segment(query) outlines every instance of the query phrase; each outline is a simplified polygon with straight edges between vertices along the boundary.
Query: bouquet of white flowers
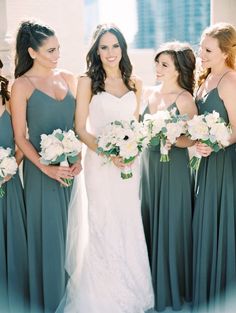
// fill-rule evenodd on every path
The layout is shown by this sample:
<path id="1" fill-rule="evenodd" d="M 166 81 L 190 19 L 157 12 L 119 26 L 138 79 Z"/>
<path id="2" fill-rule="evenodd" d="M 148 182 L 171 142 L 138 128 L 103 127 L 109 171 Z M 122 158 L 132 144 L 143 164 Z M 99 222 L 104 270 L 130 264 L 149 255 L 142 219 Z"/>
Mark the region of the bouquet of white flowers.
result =
<path id="1" fill-rule="evenodd" d="M 132 177 L 131 163 L 139 154 L 148 143 L 147 137 L 142 123 L 140 123 L 135 120 L 126 121 L 124 120 L 117 120 L 107 125 L 103 130 L 101 134 L 97 139 L 98 146 L 97 150 L 98 154 L 103 154 L 109 161 L 112 156 L 120 156 L 125 164 L 128 164 L 125 168 L 121 170 L 121 176 L 124 180 Z"/>
<path id="2" fill-rule="evenodd" d="M 149 145 L 154 146 L 160 145 L 160 151 L 161 153 L 160 162 L 168 162 L 169 160 L 168 150 L 165 146 L 168 139 L 171 144 L 174 144 L 179 136 L 186 132 L 186 125 L 187 115 L 180 115 L 176 114 L 176 107 L 175 109 L 169 110 L 157 111 L 157 113 L 151 115 L 149 114 L 145 114 L 144 119 L 144 124 L 148 135 L 149 141 Z"/>
<path id="3" fill-rule="evenodd" d="M 0 197 L 1 199 L 4 195 L 4 191 L 2 187 L 3 182 L 4 184 L 4 179 L 9 175 L 14 175 L 17 171 L 18 166 L 16 160 L 14 156 L 11 156 L 11 149 L 9 148 L 4 149 L 3 147 L 0 147 Z"/>
<path id="4" fill-rule="evenodd" d="M 195 115 L 192 120 L 187 121 L 187 135 L 190 139 L 199 141 L 207 145 L 212 148 L 214 152 L 218 152 L 220 149 L 225 147 L 229 145 L 229 141 L 231 133 L 231 129 L 229 125 L 226 125 L 225 121 L 220 116 L 218 112 L 214 111 L 211 113 L 207 112 L 201 115 Z M 194 170 L 198 170 L 201 160 L 201 156 L 196 153 L 191 159 L 190 162 L 190 167 Z"/>
<path id="5" fill-rule="evenodd" d="M 40 144 L 41 148 L 40 156 L 41 154 L 40 162 L 47 165 L 52 164 L 60 164 L 61 166 L 65 166 L 69 167 L 69 164 L 74 164 L 78 159 L 78 154 L 81 152 L 82 146 L 81 142 L 78 139 L 73 130 L 65 131 L 60 130 L 62 129 L 57 129 L 53 131 L 53 133 L 48 135 L 44 134 L 41 135 L 41 140 Z M 69 186 L 72 184 L 72 179 L 63 179 Z"/>

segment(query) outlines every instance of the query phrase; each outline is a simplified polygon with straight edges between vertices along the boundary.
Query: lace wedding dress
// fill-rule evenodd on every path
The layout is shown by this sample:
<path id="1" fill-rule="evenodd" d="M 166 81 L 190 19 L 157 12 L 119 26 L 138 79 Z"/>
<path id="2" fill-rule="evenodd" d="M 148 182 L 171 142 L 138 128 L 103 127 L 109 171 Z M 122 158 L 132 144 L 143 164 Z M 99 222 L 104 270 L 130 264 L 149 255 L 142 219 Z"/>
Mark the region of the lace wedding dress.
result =
<path id="1" fill-rule="evenodd" d="M 71 245 L 70 250 L 78 249 L 77 259 L 67 252 L 67 264 L 71 276 L 68 286 L 64 313 L 142 313 L 153 307 L 153 294 L 151 278 L 141 216 L 139 194 L 139 168 L 138 159 L 133 165 L 133 177 L 125 180 L 120 177 L 120 170 L 112 163 L 104 164 L 104 159 L 87 148 L 84 167 L 85 182 L 88 198 L 88 220 L 89 232 L 86 244 L 78 243 L 78 247 Z M 112 121 L 121 119 L 125 120 L 133 118 L 136 105 L 136 97 L 133 91 L 129 91 L 123 97 L 118 98 L 106 92 L 94 95 L 90 103 L 89 116 L 89 123 L 90 131 L 96 138 L 105 125 Z M 70 224 L 74 222 L 74 218 L 69 216 L 69 232 L 73 232 Z"/>

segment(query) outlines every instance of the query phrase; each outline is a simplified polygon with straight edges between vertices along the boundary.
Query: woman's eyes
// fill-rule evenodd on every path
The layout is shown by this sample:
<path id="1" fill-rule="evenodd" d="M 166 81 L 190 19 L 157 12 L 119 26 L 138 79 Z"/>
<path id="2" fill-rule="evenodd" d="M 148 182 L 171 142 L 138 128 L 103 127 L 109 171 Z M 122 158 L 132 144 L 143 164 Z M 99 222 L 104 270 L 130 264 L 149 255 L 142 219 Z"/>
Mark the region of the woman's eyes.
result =
<path id="1" fill-rule="evenodd" d="M 119 44 L 115 44 L 111 47 L 115 48 L 119 48 L 121 46 Z M 103 51 L 104 50 L 108 49 L 108 46 L 102 46 L 100 47 Z"/>
<path id="2" fill-rule="evenodd" d="M 203 50 L 204 52 L 204 48 L 200 47 L 198 51 L 199 55 Z M 205 51 L 211 53 L 209 52 L 213 52 L 207 48 L 205 48 Z"/>
<path id="3" fill-rule="evenodd" d="M 168 64 L 166 63 L 161 62 L 157 60 L 156 63 L 162 66 L 167 68 L 168 66 Z"/>
<path id="4" fill-rule="evenodd" d="M 56 48 L 51 48 L 53 49 L 49 49 L 48 52 L 51 53 L 55 52 L 56 50 Z M 58 50 L 60 50 L 59 47 Z"/>

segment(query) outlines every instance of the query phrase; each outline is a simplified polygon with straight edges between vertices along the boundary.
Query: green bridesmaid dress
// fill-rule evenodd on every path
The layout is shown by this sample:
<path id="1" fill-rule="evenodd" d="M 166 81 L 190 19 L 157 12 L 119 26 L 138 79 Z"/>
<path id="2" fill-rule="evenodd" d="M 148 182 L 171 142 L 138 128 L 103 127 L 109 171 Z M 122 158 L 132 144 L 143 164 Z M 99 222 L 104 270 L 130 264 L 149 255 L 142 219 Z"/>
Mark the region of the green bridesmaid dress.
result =
<path id="1" fill-rule="evenodd" d="M 60 183 L 44 174 L 32 163 L 27 158 L 24 163 L 24 185 L 27 216 L 28 247 L 29 261 L 29 275 L 30 297 L 31 312 L 36 313 L 40 312 L 49 313 L 55 312 L 64 294 L 67 281 L 67 277 L 64 266 L 65 258 L 68 207 L 71 191 L 71 187 L 62 187 Z M 53 98 L 36 88 L 35 88 L 27 103 L 27 122 L 30 142 L 39 153 L 40 149 L 40 134 L 50 134 L 54 130 L 59 128 L 65 130 L 73 129 L 74 124 L 75 100 L 69 89 L 63 100 L 57 100 Z"/>
<path id="2" fill-rule="evenodd" d="M 195 311 L 202 307 L 203 312 L 213 308 L 219 304 L 219 300 L 223 300 L 220 305 L 224 305 L 225 299 L 236 287 L 236 145 L 233 144 L 228 147 L 216 153 L 211 153 L 209 157 L 202 158 L 199 169 L 196 190 L 193 223 L 193 305 Z M 218 86 L 208 93 L 202 98 L 197 101 L 199 114 L 206 112 L 210 112 L 217 111 L 227 124 L 229 120 L 225 106 L 218 93 Z M 230 291 L 226 295 L 225 291 Z"/>
<path id="3" fill-rule="evenodd" d="M 170 162 L 160 162 L 160 146 L 146 148 L 141 157 L 141 203 L 144 228 L 149 255 L 155 298 L 155 309 L 162 312 L 167 307 L 171 307 L 175 310 L 181 310 L 182 303 L 191 301 L 192 291 L 192 185 L 192 181 L 189 166 L 189 157 L 187 148 L 180 148 L 173 146 L 169 152 Z M 178 108 L 174 102 L 168 109 Z M 149 112 L 148 106 L 143 115 Z"/>
<path id="4" fill-rule="evenodd" d="M 27 252 L 26 229 L 26 218 L 22 187 L 18 171 L 9 181 L 3 184 L 3 187 L 5 194 L 0 200 L 0 312 L 21 313 L 28 312 L 28 271 Z M 0 119 L 0 146 L 4 148 L 8 147 L 12 149 L 13 156 L 15 151 L 15 146 L 11 121 L 9 113 L 5 110 Z"/>

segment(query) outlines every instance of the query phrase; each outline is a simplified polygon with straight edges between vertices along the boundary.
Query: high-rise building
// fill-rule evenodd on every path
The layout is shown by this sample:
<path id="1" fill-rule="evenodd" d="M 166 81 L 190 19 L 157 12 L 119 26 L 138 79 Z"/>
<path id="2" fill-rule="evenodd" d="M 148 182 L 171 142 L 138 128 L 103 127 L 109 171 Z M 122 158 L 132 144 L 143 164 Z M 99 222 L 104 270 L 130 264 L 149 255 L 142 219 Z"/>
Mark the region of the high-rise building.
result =
<path id="1" fill-rule="evenodd" d="M 84 17 L 85 25 L 84 30 L 85 28 L 84 36 L 84 40 L 85 44 L 89 44 L 91 40 L 92 36 L 92 34 L 95 30 L 96 27 L 99 23 L 99 1 L 97 0 L 83 0 L 84 4 Z"/>
<path id="2" fill-rule="evenodd" d="M 134 45 L 137 48 L 156 48 L 163 42 L 176 40 L 189 42 L 194 46 L 198 44 L 202 30 L 210 24 L 210 0 L 137 0 L 137 9 L 138 31 L 135 38 Z"/>

